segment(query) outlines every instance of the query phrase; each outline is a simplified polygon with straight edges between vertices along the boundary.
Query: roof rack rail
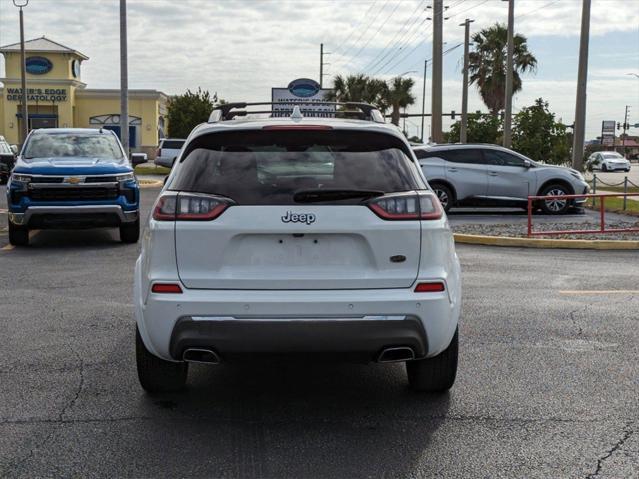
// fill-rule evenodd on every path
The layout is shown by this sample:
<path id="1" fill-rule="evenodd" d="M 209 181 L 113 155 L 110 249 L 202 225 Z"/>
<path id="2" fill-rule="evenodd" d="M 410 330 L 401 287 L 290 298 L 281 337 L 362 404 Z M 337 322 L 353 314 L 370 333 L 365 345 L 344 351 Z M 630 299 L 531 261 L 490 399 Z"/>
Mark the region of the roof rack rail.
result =
<path id="1" fill-rule="evenodd" d="M 361 102 L 344 102 L 310 101 L 288 102 L 255 102 L 251 103 L 243 102 L 227 103 L 215 106 L 207 122 L 212 123 L 231 120 L 236 117 L 257 114 L 269 114 L 276 117 L 290 117 L 296 109 L 305 117 L 325 117 L 357 119 L 379 123 L 385 123 L 384 115 L 373 105 Z M 270 110 L 250 111 L 246 108 L 256 106 L 271 106 Z M 304 106 L 327 106 L 326 110 L 305 109 Z"/>

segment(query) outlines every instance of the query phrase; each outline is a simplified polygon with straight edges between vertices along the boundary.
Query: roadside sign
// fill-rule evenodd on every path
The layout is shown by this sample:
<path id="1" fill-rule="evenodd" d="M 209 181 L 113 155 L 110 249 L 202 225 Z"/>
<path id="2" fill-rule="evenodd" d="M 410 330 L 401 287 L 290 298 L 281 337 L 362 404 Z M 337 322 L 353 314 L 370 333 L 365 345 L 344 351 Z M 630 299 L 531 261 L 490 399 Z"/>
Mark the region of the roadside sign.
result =
<path id="1" fill-rule="evenodd" d="M 288 116 L 292 113 L 293 105 L 300 105 L 301 112 L 313 112 L 313 116 L 324 116 L 329 117 L 334 116 L 335 108 L 333 105 L 303 105 L 307 103 L 326 100 L 331 89 L 320 88 L 320 84 L 313 80 L 304 78 L 292 80 L 286 88 L 272 88 L 272 102 L 275 103 L 272 107 L 273 111 L 273 116 Z"/>
<path id="2" fill-rule="evenodd" d="M 616 122 L 613 120 L 602 120 L 602 125 L 601 144 L 603 145 L 610 146 L 614 145 L 615 134 L 615 130 Z"/>

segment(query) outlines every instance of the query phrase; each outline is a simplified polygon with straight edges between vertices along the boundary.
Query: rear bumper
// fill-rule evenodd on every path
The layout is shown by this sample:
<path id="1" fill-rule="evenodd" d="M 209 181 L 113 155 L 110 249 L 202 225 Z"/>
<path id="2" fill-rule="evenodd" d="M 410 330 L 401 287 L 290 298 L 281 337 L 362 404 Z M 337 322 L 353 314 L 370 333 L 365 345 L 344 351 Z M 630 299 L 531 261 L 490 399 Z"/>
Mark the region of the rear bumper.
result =
<path id="1" fill-rule="evenodd" d="M 95 226 L 117 226 L 122 223 L 133 222 L 138 219 L 139 214 L 138 210 L 125 211 L 120 205 L 76 205 L 74 206 L 30 206 L 22 213 L 9 212 L 9 220 L 16 225 L 24 225 L 36 227 L 53 227 L 57 225 L 82 226 L 86 225 Z"/>
<path id="2" fill-rule="evenodd" d="M 364 362 L 374 361 L 384 349 L 391 347 L 410 347 L 417 358 L 426 356 L 428 349 L 427 338 L 422 324 L 418 317 L 396 316 L 395 317 L 329 318 L 306 318 L 302 319 L 280 318 L 266 318 L 184 317 L 179 319 L 174 326 L 170 341 L 170 354 L 173 360 L 181 360 L 186 349 L 191 348 L 209 349 L 214 351 L 224 360 L 236 355 L 281 353 L 286 354 L 325 354 L 335 357 L 341 357 Z"/>
<path id="3" fill-rule="evenodd" d="M 141 260 L 137 260 L 135 273 L 134 290 L 135 318 L 142 338 L 148 350 L 157 356 L 167 360 L 180 360 L 185 348 L 207 348 L 215 350 L 220 356 L 251 353 L 350 353 L 372 361 L 383 348 L 405 346 L 413 348 L 417 357 L 431 357 L 440 353 L 449 345 L 458 323 L 461 304 L 461 287 L 455 274 L 446 279 L 446 291 L 433 293 L 415 293 L 412 289 L 328 290 L 204 290 L 182 288 L 183 294 L 155 294 L 141 288 Z"/>

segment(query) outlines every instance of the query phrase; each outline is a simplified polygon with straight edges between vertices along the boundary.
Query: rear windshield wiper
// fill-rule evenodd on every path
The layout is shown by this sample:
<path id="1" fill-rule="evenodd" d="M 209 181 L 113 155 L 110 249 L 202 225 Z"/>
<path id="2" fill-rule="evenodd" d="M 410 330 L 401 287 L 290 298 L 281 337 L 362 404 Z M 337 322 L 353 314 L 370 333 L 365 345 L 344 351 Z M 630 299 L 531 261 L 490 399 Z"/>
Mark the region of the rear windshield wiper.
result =
<path id="1" fill-rule="evenodd" d="M 365 199 L 384 195 L 385 191 L 376 190 L 354 189 L 339 189 L 318 188 L 314 189 L 307 189 L 299 190 L 293 194 L 293 201 L 300 203 L 308 203 L 337 200 L 360 198 Z"/>

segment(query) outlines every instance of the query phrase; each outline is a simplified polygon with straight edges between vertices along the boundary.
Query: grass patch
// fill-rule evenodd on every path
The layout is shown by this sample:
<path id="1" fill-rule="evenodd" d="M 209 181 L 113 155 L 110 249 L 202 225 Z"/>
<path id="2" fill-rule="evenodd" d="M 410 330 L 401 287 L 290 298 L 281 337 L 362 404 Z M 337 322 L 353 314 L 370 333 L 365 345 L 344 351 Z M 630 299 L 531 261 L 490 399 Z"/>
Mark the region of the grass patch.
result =
<path id="1" fill-rule="evenodd" d="M 634 216 L 639 216 L 639 201 L 628 199 L 627 201 L 626 210 L 623 210 L 623 198 L 614 198 L 610 197 L 605 199 L 604 207 L 606 211 Z M 590 198 L 586 204 L 587 208 L 599 211 L 600 207 L 600 199 L 595 199 L 594 207 Z"/>
<path id="2" fill-rule="evenodd" d="M 151 166 L 141 165 L 136 167 L 134 171 L 138 175 L 168 175 L 171 169 L 160 166 Z"/>

